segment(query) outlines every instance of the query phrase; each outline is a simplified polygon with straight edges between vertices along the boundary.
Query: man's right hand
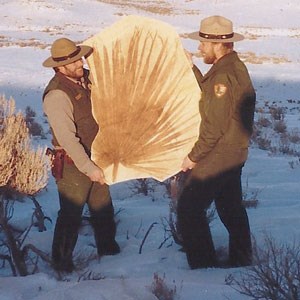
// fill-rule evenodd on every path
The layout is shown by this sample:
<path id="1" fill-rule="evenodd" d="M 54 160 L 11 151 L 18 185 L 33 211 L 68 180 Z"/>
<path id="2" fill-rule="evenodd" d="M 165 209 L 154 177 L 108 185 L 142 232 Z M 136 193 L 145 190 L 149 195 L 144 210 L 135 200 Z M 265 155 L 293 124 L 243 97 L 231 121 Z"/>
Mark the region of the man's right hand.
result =
<path id="1" fill-rule="evenodd" d="M 89 179 L 90 177 L 91 181 L 98 182 L 103 185 L 103 184 L 107 183 L 105 182 L 105 178 L 103 170 L 101 168 L 97 168 L 90 174 L 89 175 Z"/>
<path id="2" fill-rule="evenodd" d="M 187 50 L 185 48 L 184 50 L 185 54 L 187 58 L 191 68 L 192 68 L 194 64 L 193 63 L 193 54 Z"/>

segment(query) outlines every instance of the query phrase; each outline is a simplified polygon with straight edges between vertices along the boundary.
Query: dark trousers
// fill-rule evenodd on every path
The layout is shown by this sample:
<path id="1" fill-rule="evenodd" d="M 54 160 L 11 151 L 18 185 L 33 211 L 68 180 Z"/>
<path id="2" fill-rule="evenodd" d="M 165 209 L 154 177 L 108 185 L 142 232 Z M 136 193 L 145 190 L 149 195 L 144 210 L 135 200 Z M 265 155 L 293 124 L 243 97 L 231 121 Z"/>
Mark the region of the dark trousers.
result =
<path id="1" fill-rule="evenodd" d="M 178 228 L 183 240 L 183 246 L 186 253 L 189 265 L 192 269 L 217 266 L 217 260 L 214 246 L 207 218 L 206 212 L 213 200 L 215 201 L 216 209 L 221 220 L 229 234 L 229 262 L 231 266 L 238 266 L 249 265 L 251 262 L 252 250 L 249 223 L 247 213 L 242 203 L 241 174 L 242 167 L 238 167 L 223 173 L 213 178 L 202 180 L 192 179 L 183 190 L 178 202 L 177 212 L 178 222 Z"/>
<path id="2" fill-rule="evenodd" d="M 115 237 L 116 233 L 116 225 L 114 219 L 114 211 L 108 186 L 93 182 L 85 175 L 78 170 L 75 165 L 69 164 L 65 164 L 63 174 L 63 178 L 57 181 L 59 197 L 60 207 L 55 227 L 52 248 L 52 258 L 55 263 L 62 263 L 66 264 L 72 262 L 72 255 L 78 238 L 78 234 L 81 223 L 82 212 L 85 204 L 88 205 L 91 217 L 91 222 L 94 232 L 98 254 L 109 252 L 109 248 L 116 247 Z"/>

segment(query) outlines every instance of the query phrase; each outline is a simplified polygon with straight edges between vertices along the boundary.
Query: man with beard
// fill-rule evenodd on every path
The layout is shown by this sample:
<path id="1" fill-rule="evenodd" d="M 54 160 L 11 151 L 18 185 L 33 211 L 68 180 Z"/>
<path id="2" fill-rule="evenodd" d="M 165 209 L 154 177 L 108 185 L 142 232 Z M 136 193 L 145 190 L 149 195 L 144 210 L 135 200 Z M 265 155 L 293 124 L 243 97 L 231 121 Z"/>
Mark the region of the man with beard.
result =
<path id="1" fill-rule="evenodd" d="M 251 265 L 252 251 L 249 223 L 246 211 L 242 204 L 241 174 L 243 166 L 247 158 L 249 141 L 252 131 L 255 102 L 255 93 L 247 70 L 244 64 L 233 49 L 234 43 L 243 39 L 242 35 L 233 32 L 232 21 L 220 16 L 213 16 L 202 20 L 197 37 L 200 41 L 199 49 L 203 57 L 204 64 L 212 64 L 211 69 L 203 76 L 193 67 L 197 79 L 202 92 L 199 106 L 201 118 L 200 131 L 198 139 L 191 151 L 184 160 L 182 166 L 182 171 L 192 170 L 186 184 L 178 201 L 178 227 L 183 239 L 183 246 L 187 256 L 188 263 L 192 269 L 219 266 L 206 214 L 207 210 L 214 200 L 219 217 L 229 233 L 229 266 L 233 267 Z"/>
<path id="2" fill-rule="evenodd" d="M 105 182 L 103 171 L 91 161 L 91 145 L 98 131 L 98 125 L 94 119 L 92 113 L 89 71 L 83 68 L 83 59 L 92 53 L 92 47 L 81 45 L 77 46 L 73 41 L 65 38 L 55 40 L 51 48 L 51 56 L 43 62 L 43 66 L 54 68 L 55 74 L 44 91 L 43 100 L 43 107 L 49 121 L 53 136 L 54 158 L 52 171 L 57 183 L 60 207 L 55 227 L 52 249 L 52 255 L 53 267 L 59 271 L 72 272 L 74 268 L 72 255 L 77 241 L 82 212 L 85 204 L 89 207 L 91 224 L 93 228 L 96 242 L 97 250 L 99 256 L 116 254 L 120 252 L 119 246 L 115 240 L 116 226 L 114 219 L 114 211 L 108 185 Z"/>

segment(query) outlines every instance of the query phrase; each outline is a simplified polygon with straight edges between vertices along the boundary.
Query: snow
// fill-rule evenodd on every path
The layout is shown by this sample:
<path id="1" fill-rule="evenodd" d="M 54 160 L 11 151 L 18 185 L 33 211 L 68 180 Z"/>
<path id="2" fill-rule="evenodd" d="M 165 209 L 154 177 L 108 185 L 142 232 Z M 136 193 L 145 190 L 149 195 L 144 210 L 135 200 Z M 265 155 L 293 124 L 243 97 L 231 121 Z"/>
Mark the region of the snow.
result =
<path id="1" fill-rule="evenodd" d="M 182 37 L 183 46 L 193 53 L 197 53 L 198 42 L 188 39 L 187 34 L 198 30 L 200 20 L 208 15 L 219 14 L 232 19 L 236 31 L 246 35 L 246 40 L 235 44 L 236 50 L 244 57 L 255 86 L 258 100 L 257 106 L 265 114 L 269 113 L 267 106 L 285 107 L 285 120 L 289 130 L 300 130 L 299 114 L 300 106 L 300 20 L 300 0 L 291 0 L 284 3 L 280 0 L 214 0 L 210 1 L 198 0 L 135 1 L 99 0 L 0 0 L 0 48 L 0 93 L 15 99 L 18 110 L 24 110 L 28 106 L 34 109 L 40 122 L 47 128 L 43 115 L 41 101 L 43 90 L 52 75 L 52 70 L 42 67 L 42 63 L 49 55 L 50 46 L 54 39 L 65 36 L 80 42 L 95 34 L 126 15 L 134 14 L 146 16 L 164 21 L 172 25 Z M 169 213 L 169 199 L 162 185 L 152 183 L 153 188 L 147 196 L 134 193 L 132 182 L 110 186 L 118 221 L 117 240 L 121 248 L 121 253 L 112 257 L 97 258 L 92 231 L 87 225 L 83 227 L 74 253 L 83 267 L 72 274 L 59 277 L 47 264 L 40 261 L 38 273 L 25 277 L 12 277 L 8 264 L 0 270 L 0 300 L 50 299 L 63 300 L 95 299 L 99 300 L 158 299 L 150 292 L 155 272 L 165 280 L 169 288 L 176 287 L 179 300 L 213 300 L 228 299 L 235 300 L 248 299 L 224 283 L 227 275 L 239 273 L 242 269 L 212 269 L 190 270 L 184 254 L 171 238 L 160 247 L 165 237 L 163 224 Z M 300 240 L 300 167 L 299 158 L 259 149 L 252 144 L 248 160 L 243 170 L 243 187 L 247 194 L 256 193 L 259 201 L 257 208 L 248 209 L 251 231 L 258 244 L 262 243 L 266 233 L 271 235 L 280 242 L 287 243 Z M 50 253 L 54 225 L 58 207 L 57 193 L 54 180 L 50 179 L 47 189 L 37 197 L 45 213 L 52 221 L 46 221 L 47 232 L 39 232 L 34 226 L 25 242 L 32 243 L 45 252 Z M 30 223 L 33 206 L 29 198 L 23 203 L 15 204 L 13 223 L 24 228 Z M 217 216 L 210 225 L 217 250 L 227 248 L 227 233 Z M 193 61 L 205 72 L 209 66 L 204 65 L 199 57 Z M 148 228 L 154 224 L 139 254 L 142 241 Z M 35 143 L 50 144 L 50 136 L 45 140 L 35 140 Z"/>

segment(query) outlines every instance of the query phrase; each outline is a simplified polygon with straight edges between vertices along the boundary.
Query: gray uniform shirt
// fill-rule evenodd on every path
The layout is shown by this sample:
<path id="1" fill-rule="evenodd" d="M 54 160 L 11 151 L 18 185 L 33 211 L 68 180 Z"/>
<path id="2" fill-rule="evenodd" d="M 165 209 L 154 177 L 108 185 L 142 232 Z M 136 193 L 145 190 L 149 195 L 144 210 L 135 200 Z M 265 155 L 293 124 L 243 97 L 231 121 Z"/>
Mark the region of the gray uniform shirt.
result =
<path id="1" fill-rule="evenodd" d="M 94 170 L 98 168 L 89 157 L 86 153 L 84 148 L 80 142 L 78 137 L 76 137 L 76 131 L 73 114 L 73 106 L 71 101 L 66 93 L 60 90 L 51 90 L 45 97 L 43 103 L 43 108 L 48 118 L 48 120 L 54 132 L 58 142 L 71 158 L 78 169 L 83 173 L 89 176 Z"/>

